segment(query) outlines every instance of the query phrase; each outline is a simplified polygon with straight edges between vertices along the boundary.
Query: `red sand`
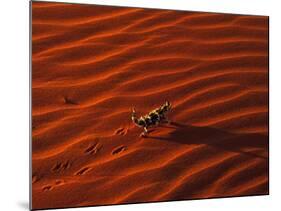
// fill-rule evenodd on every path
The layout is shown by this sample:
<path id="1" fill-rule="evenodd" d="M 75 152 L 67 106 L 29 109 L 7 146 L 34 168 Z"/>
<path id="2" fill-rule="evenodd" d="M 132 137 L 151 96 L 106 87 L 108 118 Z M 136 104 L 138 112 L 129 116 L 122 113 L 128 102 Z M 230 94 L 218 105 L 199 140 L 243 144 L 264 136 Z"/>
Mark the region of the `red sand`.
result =
<path id="1" fill-rule="evenodd" d="M 32 11 L 32 146 L 32 205 L 33 209 L 160 201 L 263 194 L 268 194 L 268 36 L 268 17 L 263 17 L 160 10 L 148 10 L 137 8 L 126 8 L 71 4 L 33 2 Z M 174 107 L 169 116 L 174 122 L 170 125 L 163 125 L 150 132 L 148 138 L 139 138 L 142 129 L 134 127 L 130 120 L 131 108 L 136 107 L 137 115 L 142 115 L 161 105 L 166 100 L 170 100 Z"/>

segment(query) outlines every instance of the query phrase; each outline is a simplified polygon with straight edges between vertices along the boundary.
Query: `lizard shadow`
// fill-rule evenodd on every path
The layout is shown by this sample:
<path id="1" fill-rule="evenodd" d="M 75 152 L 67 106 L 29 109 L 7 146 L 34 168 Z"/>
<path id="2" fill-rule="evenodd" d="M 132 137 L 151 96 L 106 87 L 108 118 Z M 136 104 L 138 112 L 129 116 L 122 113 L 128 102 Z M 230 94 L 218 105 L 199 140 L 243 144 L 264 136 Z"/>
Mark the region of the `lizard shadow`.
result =
<path id="1" fill-rule="evenodd" d="M 247 149 L 251 148 L 263 149 L 268 152 L 268 136 L 262 134 L 256 133 L 245 133 L 241 134 L 228 132 L 220 129 L 208 127 L 201 127 L 193 126 L 175 122 L 172 122 L 168 125 L 160 125 L 160 127 L 165 127 L 172 128 L 171 132 L 164 136 L 155 136 L 148 134 L 147 137 L 151 139 L 156 139 L 166 141 L 175 142 L 181 144 L 204 144 L 224 150 L 236 152 L 249 156 L 258 157 L 263 159 L 267 159 L 267 157 L 251 152 L 247 151 Z"/>

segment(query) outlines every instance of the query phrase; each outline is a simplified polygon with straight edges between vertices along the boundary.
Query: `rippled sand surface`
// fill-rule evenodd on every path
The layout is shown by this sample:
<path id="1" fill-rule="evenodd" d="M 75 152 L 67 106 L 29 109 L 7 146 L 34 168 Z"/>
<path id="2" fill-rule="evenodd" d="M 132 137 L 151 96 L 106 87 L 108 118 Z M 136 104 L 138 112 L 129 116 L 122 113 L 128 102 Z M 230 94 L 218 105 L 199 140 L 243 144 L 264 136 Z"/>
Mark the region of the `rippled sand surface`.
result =
<path id="1" fill-rule="evenodd" d="M 268 194 L 268 31 L 268 17 L 132 8 L 71 4 L 33 2 L 32 9 L 32 153 L 33 173 L 32 178 L 33 208 L 51 208 L 190 199 L 264 194 Z M 143 115 L 164 103 L 168 99 L 174 106 L 168 117 L 173 121 L 170 125 L 162 125 L 151 130 L 147 138 L 140 138 L 141 129 L 134 126 L 130 119 L 132 106 L 136 108 L 138 116 Z"/>

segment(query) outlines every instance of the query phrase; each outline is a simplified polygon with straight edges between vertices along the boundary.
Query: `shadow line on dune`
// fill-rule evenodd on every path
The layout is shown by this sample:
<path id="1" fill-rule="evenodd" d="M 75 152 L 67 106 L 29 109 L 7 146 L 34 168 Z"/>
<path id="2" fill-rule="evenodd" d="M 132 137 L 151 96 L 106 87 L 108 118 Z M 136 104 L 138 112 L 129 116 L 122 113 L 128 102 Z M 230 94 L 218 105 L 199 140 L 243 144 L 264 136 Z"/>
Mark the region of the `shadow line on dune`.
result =
<path id="1" fill-rule="evenodd" d="M 168 135 L 163 136 L 159 136 L 147 135 L 147 138 L 175 142 L 181 144 L 203 144 L 207 145 L 224 150 L 238 153 L 246 155 L 263 159 L 268 159 L 268 157 L 254 153 L 249 151 L 245 151 L 245 149 L 253 148 L 258 149 L 262 149 L 268 153 L 268 136 L 263 135 L 255 133 L 239 134 L 233 133 L 218 129 L 209 127 L 197 127 L 183 124 L 175 122 L 171 122 L 172 126 L 164 125 L 159 127 L 174 128 Z"/>

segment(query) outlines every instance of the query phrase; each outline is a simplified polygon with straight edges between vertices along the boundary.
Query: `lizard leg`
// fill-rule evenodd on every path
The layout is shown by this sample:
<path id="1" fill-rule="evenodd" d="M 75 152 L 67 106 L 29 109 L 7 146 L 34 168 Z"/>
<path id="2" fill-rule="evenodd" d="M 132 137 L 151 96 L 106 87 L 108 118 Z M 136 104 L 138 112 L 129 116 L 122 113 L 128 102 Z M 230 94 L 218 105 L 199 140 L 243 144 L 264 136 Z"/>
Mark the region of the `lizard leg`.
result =
<path id="1" fill-rule="evenodd" d="M 144 127 L 144 131 L 140 134 L 140 137 L 145 137 L 148 132 L 147 127 Z"/>

